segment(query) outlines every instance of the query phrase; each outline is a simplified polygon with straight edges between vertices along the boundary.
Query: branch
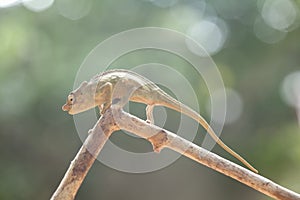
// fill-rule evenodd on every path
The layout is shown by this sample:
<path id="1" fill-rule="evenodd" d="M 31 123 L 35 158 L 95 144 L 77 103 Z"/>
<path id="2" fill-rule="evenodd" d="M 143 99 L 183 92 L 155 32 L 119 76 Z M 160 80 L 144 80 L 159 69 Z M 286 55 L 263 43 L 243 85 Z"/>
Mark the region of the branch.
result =
<path id="1" fill-rule="evenodd" d="M 104 144 L 112 132 L 120 129 L 128 131 L 146 139 L 152 143 L 154 151 L 158 152 L 164 148 L 169 148 L 194 160 L 206 166 L 230 177 L 266 195 L 275 199 L 286 200 L 300 200 L 300 195 L 281 186 L 269 180 L 242 167 L 223 158 L 200 147 L 187 140 L 184 139 L 171 132 L 156 126 L 148 124 L 144 121 L 121 110 L 112 108 L 111 110 L 107 110 L 97 123 L 88 137 L 72 163 L 58 188 L 50 200 L 69 200 L 74 199 L 76 193 L 88 171 L 101 150 Z"/>
<path id="2" fill-rule="evenodd" d="M 88 136 L 81 148 L 74 159 L 71 163 L 60 184 L 53 195 L 52 194 L 51 200 L 73 200 L 77 192 L 89 170 L 103 147 L 106 142 L 110 136 L 114 131 L 119 130 L 115 123 L 111 112 L 106 112 L 97 122 L 93 129 L 90 131 Z"/>

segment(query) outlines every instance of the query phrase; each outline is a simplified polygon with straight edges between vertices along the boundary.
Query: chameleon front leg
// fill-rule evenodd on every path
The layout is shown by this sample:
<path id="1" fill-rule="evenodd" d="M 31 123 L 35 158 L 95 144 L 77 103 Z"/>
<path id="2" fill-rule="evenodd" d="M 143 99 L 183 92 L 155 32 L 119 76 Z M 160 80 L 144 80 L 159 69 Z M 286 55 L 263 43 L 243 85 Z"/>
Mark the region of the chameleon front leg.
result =
<path id="1" fill-rule="evenodd" d="M 154 124 L 154 120 L 153 113 L 154 105 L 147 105 L 146 108 L 146 114 L 147 118 L 146 122 L 152 124 Z"/>
<path id="2" fill-rule="evenodd" d="M 100 111 L 100 113 L 102 116 L 111 105 L 112 103 L 112 84 L 109 82 L 107 82 L 99 88 L 100 89 L 96 91 L 96 102 L 98 103 L 98 107 Z"/>
<path id="3" fill-rule="evenodd" d="M 138 87 L 135 85 L 129 84 L 125 81 L 123 80 L 116 84 L 113 90 L 112 99 L 112 104 L 120 108 L 123 108 L 130 100 L 130 99 L 135 91 L 136 91 Z"/>

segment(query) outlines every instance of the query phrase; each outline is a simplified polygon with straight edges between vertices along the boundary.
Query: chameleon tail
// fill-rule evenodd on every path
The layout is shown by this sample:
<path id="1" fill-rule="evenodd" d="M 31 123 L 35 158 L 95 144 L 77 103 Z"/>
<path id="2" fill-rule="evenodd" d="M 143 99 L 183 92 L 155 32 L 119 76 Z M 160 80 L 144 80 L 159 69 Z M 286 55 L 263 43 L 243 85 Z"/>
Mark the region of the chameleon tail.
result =
<path id="1" fill-rule="evenodd" d="M 160 104 L 161 105 L 177 111 L 182 113 L 192 118 L 200 124 L 210 135 L 215 141 L 218 145 L 220 145 L 223 149 L 229 153 L 241 162 L 251 170 L 256 173 L 258 173 L 258 170 L 257 170 L 243 158 L 229 147 L 224 143 L 223 143 L 203 117 L 199 114 L 187 106 L 174 99 L 170 98 L 163 99 Z"/>

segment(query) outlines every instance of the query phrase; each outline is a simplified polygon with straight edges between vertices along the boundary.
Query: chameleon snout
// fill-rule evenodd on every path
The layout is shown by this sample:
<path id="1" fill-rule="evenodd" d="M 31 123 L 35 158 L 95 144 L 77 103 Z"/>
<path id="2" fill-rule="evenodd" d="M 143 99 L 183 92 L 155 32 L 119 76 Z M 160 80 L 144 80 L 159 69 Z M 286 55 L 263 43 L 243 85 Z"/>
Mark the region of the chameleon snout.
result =
<path id="1" fill-rule="evenodd" d="M 62 107 L 62 110 L 65 111 L 70 111 L 70 110 L 72 106 L 68 104 L 64 104 Z"/>

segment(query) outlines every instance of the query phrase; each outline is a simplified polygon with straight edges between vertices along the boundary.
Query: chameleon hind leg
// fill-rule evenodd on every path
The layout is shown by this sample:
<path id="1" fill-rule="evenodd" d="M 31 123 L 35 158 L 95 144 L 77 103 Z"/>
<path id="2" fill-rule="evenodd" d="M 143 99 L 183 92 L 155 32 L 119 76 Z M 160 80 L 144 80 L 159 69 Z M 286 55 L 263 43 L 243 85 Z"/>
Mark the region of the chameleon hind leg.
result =
<path id="1" fill-rule="evenodd" d="M 153 113 L 154 105 L 147 105 L 146 108 L 146 115 L 147 119 L 146 122 L 150 124 L 154 124 L 154 120 Z"/>

